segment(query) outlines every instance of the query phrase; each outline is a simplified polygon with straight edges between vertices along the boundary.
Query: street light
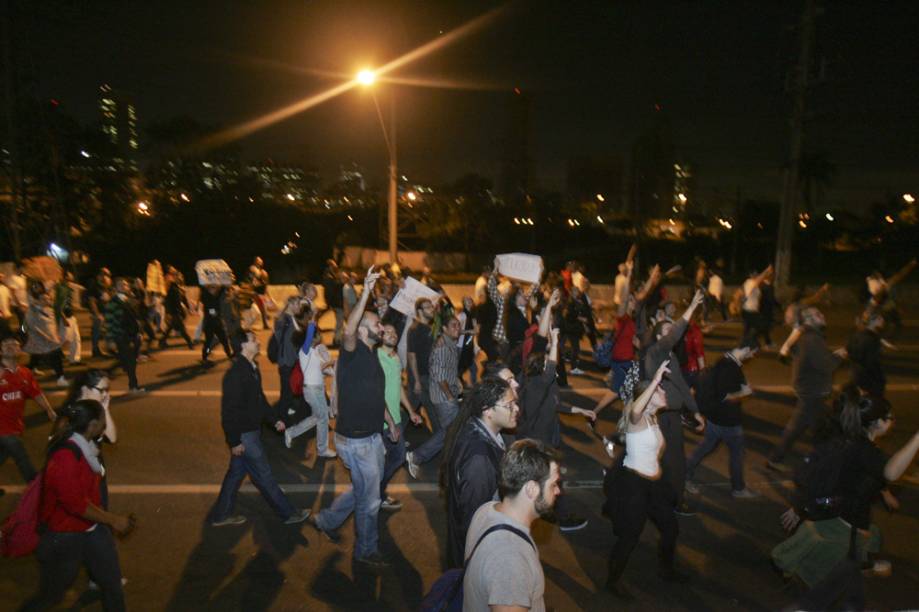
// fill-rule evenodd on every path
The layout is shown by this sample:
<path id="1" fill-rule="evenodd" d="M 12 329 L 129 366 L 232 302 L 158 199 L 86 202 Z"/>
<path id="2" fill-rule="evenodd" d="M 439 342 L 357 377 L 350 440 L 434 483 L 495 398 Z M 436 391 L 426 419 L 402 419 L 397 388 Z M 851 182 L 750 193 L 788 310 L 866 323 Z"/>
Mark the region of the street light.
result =
<path id="1" fill-rule="evenodd" d="M 387 128 L 377 99 L 371 88 L 371 94 L 373 98 L 389 155 L 389 178 L 388 201 L 389 257 L 391 262 L 396 263 L 398 246 L 397 211 L 397 183 L 398 179 L 397 170 L 396 125 L 396 115 L 395 94 L 392 95 L 391 104 L 390 131 Z M 371 87 L 376 82 L 376 75 L 374 71 L 369 69 L 362 69 L 356 76 L 356 81 L 367 88 Z"/>
<path id="2" fill-rule="evenodd" d="M 908 193 L 905 193 L 901 196 L 905 203 L 909 204 L 913 204 L 915 202 L 915 198 L 912 194 Z"/>

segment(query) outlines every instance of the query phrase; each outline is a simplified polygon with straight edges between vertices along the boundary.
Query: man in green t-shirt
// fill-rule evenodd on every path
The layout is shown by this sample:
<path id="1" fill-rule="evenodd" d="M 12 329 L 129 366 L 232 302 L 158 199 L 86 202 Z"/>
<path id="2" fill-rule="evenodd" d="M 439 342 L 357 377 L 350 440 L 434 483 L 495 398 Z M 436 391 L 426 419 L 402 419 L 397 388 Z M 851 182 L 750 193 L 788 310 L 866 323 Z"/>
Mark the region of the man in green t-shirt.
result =
<path id="1" fill-rule="evenodd" d="M 399 510 L 402 506 L 402 502 L 386 495 L 387 484 L 398 469 L 405 463 L 406 449 L 404 438 L 404 423 L 402 419 L 400 405 L 405 407 L 409 414 L 409 418 L 414 425 L 421 425 L 422 419 L 412 406 L 402 381 L 403 366 L 397 352 L 399 334 L 393 325 L 387 323 L 383 328 L 382 343 L 376 351 L 385 376 L 385 402 L 393 422 L 399 431 L 394 443 L 384 431 L 383 439 L 385 450 L 385 460 L 383 474 L 381 481 L 381 509 L 389 511 Z M 384 424 L 384 429 L 388 429 L 388 424 Z"/>

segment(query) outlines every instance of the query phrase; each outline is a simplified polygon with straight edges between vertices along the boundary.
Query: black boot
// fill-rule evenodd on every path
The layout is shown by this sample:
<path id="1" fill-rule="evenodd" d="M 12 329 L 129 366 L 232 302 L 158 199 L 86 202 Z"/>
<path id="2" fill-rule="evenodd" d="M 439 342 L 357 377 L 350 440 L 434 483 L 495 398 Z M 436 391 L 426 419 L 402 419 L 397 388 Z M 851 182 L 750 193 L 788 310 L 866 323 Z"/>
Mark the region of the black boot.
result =
<path id="1" fill-rule="evenodd" d="M 620 600 L 629 602 L 634 601 L 634 597 L 626 588 L 621 578 L 628 560 L 622 561 L 616 560 L 611 557 L 608 563 L 608 577 L 606 582 L 605 589 L 615 597 Z"/>

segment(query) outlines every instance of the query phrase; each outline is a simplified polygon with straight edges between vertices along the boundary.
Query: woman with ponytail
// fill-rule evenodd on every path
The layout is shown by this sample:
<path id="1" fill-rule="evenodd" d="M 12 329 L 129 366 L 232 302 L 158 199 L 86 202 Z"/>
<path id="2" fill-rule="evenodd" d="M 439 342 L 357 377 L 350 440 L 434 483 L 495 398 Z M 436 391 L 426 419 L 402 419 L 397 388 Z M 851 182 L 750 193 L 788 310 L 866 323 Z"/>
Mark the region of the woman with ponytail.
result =
<path id="1" fill-rule="evenodd" d="M 112 531 L 122 534 L 129 532 L 134 523 L 133 518 L 110 513 L 102 507 L 100 485 L 105 470 L 98 458 L 98 448 L 92 441 L 102 436 L 106 426 L 103 406 L 98 401 L 81 399 L 61 409 L 61 421 L 49 445 L 39 508 L 39 522 L 44 528 L 36 552 L 41 574 L 39 592 L 24 606 L 23 610 L 45 610 L 58 605 L 77 576 L 82 564 L 100 586 L 104 611 L 118 611 L 125 609 L 120 567 Z"/>
<path id="2" fill-rule="evenodd" d="M 853 609 L 864 609 L 865 601 L 861 570 L 866 567 L 880 573 L 889 571 L 889 563 L 881 562 L 874 564 L 868 561 L 868 553 L 879 552 L 881 531 L 870 520 L 871 504 L 888 484 L 898 479 L 908 467 L 919 450 L 919 432 L 889 460 L 877 446 L 877 441 L 889 431 L 894 421 L 890 404 L 886 399 L 861 394 L 856 387 L 851 386 L 844 390 L 836 404 L 837 437 L 822 443 L 808 459 L 808 465 L 798 482 L 798 503 L 782 515 L 783 527 L 794 534 L 771 551 L 773 562 L 787 577 L 796 576 L 810 588 L 797 603 L 797 609 L 827 609 L 840 600 Z"/>

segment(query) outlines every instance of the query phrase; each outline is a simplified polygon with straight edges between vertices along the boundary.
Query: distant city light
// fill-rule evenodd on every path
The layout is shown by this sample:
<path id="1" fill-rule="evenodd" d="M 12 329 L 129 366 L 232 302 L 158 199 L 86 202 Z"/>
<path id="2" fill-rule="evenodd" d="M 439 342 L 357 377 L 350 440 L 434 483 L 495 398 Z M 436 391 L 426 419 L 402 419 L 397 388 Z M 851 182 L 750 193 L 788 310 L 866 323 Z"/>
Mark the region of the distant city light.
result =
<path id="1" fill-rule="evenodd" d="M 372 85 L 376 81 L 376 76 L 375 72 L 369 69 L 364 69 L 359 71 L 356 78 L 359 83 L 363 85 L 368 86 Z"/>
<path id="2" fill-rule="evenodd" d="M 184 193 L 181 193 L 179 197 L 182 201 L 186 202 L 190 202 L 190 199 L 188 195 Z"/>
<path id="3" fill-rule="evenodd" d="M 912 194 L 908 193 L 903 193 L 902 198 L 907 204 L 911 204 L 915 203 L 915 198 Z"/>
<path id="4" fill-rule="evenodd" d="M 826 219 L 831 222 L 835 220 L 833 215 L 830 213 L 826 213 L 825 216 Z"/>
<path id="5" fill-rule="evenodd" d="M 605 222 L 601 216 L 599 215 L 597 215 L 597 219 L 600 224 L 605 224 Z"/>
<path id="6" fill-rule="evenodd" d="M 687 202 L 687 197 L 684 193 L 680 193 L 676 196 L 683 205 Z"/>
<path id="7" fill-rule="evenodd" d="M 289 193 L 287 195 L 286 193 L 286 197 L 289 201 L 293 201 L 295 200 L 295 196 L 293 194 Z"/>
<path id="8" fill-rule="evenodd" d="M 86 158 L 90 158 L 92 156 L 85 150 L 81 150 L 80 153 L 82 157 Z"/>
<path id="9" fill-rule="evenodd" d="M 56 244 L 57 243 L 51 242 L 47 250 L 47 255 L 48 255 L 60 261 L 66 261 L 70 253 L 65 249 Z"/>
<path id="10" fill-rule="evenodd" d="M 352 215 L 348 214 L 350 215 L 347 215 L 347 219 L 350 221 L 353 221 L 353 219 Z"/>
<path id="11" fill-rule="evenodd" d="M 605 199 L 603 195 L 599 193 L 597 194 L 596 195 L 596 199 L 600 202 L 605 202 Z"/>
<path id="12" fill-rule="evenodd" d="M 516 224 L 519 225 L 520 223 L 520 219 L 516 217 L 513 220 L 515 225 Z"/>
<path id="13" fill-rule="evenodd" d="M 136 206 L 138 214 L 145 216 L 151 216 L 151 212 L 148 203 L 143 201 L 139 201 Z"/>
<path id="14" fill-rule="evenodd" d="M 886 215 L 885 218 L 885 219 L 889 224 L 893 224 L 894 223 L 894 219 L 890 215 Z"/>
<path id="15" fill-rule="evenodd" d="M 413 191 L 409 191 L 405 194 L 408 200 L 413 202 L 417 200 L 417 196 L 415 192 Z"/>
<path id="16" fill-rule="evenodd" d="M 802 229 L 806 229 L 807 227 L 807 226 L 806 222 L 802 219 L 798 222 L 799 225 Z"/>

